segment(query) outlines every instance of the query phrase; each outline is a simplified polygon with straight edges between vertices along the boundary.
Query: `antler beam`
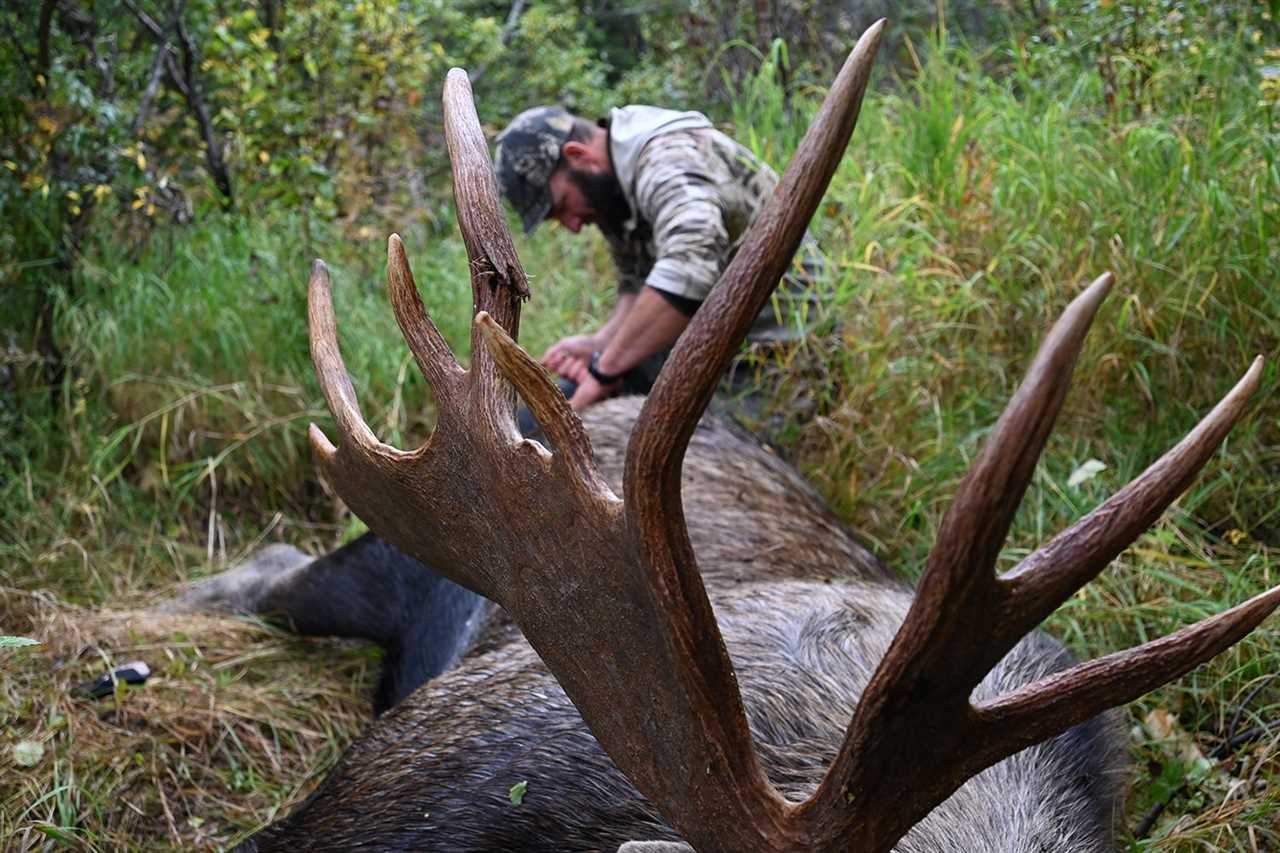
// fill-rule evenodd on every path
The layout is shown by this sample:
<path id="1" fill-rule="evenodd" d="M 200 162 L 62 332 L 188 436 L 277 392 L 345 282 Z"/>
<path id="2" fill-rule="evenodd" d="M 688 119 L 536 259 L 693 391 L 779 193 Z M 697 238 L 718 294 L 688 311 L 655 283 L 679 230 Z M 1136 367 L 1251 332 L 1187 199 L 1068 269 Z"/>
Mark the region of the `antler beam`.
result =
<path id="1" fill-rule="evenodd" d="M 676 658 L 693 662 L 686 681 L 721 732 L 730 762 L 754 776 L 756 763 L 734 672 L 706 594 L 688 536 L 680 491 L 682 463 L 690 438 L 734 352 L 789 265 L 854 129 L 885 24 L 883 19 L 870 26 L 853 49 L 768 203 L 757 217 L 736 256 L 676 344 L 633 429 L 627 452 L 624 479 L 628 542 L 645 570 L 659 611 L 668 614 L 666 637 Z"/>

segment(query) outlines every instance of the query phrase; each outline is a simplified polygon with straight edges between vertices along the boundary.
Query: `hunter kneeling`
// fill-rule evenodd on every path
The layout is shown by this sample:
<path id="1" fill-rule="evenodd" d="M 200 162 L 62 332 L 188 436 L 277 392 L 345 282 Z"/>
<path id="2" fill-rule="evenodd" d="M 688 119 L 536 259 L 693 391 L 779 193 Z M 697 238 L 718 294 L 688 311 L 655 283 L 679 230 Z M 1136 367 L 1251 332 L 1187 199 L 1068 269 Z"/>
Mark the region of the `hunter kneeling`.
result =
<path id="1" fill-rule="evenodd" d="M 521 112 L 498 137 L 495 159 L 500 190 L 520 215 L 526 235 L 551 218 L 575 234 L 585 225 L 595 224 L 607 240 L 618 278 L 617 302 L 611 316 L 595 333 L 564 337 L 543 354 L 542 364 L 562 377 L 561 387 L 575 411 L 620 393 L 644 394 L 650 390 L 670 350 L 731 261 L 748 228 L 778 182 L 776 173 L 740 144 L 714 128 L 705 115 L 646 106 L 617 107 L 605 118 L 593 123 L 552 105 Z M 795 263 L 748 333 L 746 353 L 732 364 L 726 382 L 730 392 L 744 392 L 754 372 L 744 367 L 781 343 L 797 340 L 808 332 L 817 300 L 814 286 L 823 265 L 815 243 L 807 235 Z M 522 412 L 522 430 L 529 433 L 534 423 Z"/>

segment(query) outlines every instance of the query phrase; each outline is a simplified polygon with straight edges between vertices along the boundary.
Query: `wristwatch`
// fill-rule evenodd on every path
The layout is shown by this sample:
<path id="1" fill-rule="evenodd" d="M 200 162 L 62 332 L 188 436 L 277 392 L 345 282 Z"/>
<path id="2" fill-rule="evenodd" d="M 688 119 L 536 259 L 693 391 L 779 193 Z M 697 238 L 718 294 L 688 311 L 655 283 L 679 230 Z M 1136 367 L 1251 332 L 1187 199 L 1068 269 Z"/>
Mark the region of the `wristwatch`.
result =
<path id="1" fill-rule="evenodd" d="M 622 379 L 622 374 L 615 375 L 602 372 L 598 367 L 598 362 L 602 353 L 598 351 L 592 353 L 587 366 L 588 371 L 593 378 L 599 383 L 604 386 L 615 384 Z"/>

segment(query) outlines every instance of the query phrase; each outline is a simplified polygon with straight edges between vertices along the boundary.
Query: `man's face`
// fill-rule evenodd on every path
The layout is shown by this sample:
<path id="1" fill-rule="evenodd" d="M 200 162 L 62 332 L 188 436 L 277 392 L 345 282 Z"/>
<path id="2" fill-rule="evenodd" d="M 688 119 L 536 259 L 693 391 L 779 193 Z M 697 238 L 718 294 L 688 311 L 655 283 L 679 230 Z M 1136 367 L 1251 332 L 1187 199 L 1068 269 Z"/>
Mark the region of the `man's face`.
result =
<path id="1" fill-rule="evenodd" d="M 547 185 L 553 206 L 547 217 L 557 221 L 564 227 L 575 234 L 586 224 L 596 224 L 603 230 L 613 233 L 620 233 L 622 225 L 631 214 L 619 184 L 612 172 L 595 172 L 579 170 L 562 163 L 552 174 Z"/>

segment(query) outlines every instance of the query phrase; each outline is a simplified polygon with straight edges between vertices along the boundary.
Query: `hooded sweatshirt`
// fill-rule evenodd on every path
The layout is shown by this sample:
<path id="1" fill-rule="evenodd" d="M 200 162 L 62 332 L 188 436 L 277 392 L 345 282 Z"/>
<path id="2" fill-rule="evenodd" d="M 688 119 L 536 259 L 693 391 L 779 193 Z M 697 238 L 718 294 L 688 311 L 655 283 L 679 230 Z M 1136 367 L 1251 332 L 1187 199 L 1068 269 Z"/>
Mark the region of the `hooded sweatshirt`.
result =
<path id="1" fill-rule="evenodd" d="M 619 291 L 632 294 L 645 285 L 695 304 L 704 301 L 737 250 L 746 231 L 778 181 L 776 173 L 745 148 L 718 130 L 699 112 L 680 112 L 648 106 L 630 106 L 612 110 L 609 117 L 609 148 L 613 166 L 632 215 L 619 234 L 605 233 L 619 276 Z M 814 301 L 811 285 L 821 262 L 812 240 L 806 234 L 793 274 L 788 275 L 755 321 L 747 339 L 754 341 L 776 341 L 798 338 L 804 333 Z"/>

